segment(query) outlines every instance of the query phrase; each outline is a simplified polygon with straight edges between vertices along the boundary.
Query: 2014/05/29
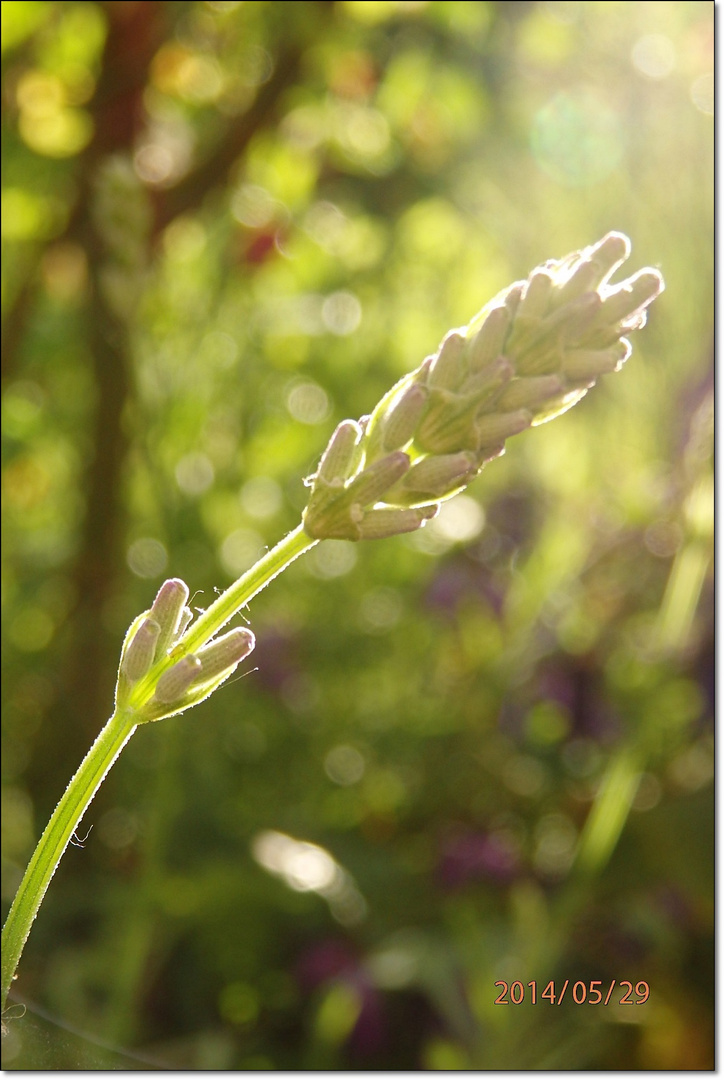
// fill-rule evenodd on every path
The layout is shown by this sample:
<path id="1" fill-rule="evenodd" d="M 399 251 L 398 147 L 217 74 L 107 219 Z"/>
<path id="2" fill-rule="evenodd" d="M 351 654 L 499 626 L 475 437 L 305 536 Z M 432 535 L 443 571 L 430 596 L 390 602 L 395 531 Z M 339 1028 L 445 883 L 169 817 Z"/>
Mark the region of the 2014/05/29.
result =
<path id="1" fill-rule="evenodd" d="M 604 993 L 602 980 L 591 980 L 588 984 L 579 980 L 570 985 L 570 980 L 566 979 L 557 994 L 554 980 L 549 981 L 540 995 L 540 1001 L 546 1000 L 551 1004 L 561 1005 L 567 995 L 570 987 L 570 999 L 576 1004 L 609 1005 L 617 984 L 625 991 L 622 997 L 617 999 L 612 1003 L 622 1005 L 642 1005 L 648 1000 L 650 991 L 649 984 L 643 980 L 634 984 L 626 980 L 612 980 Z M 501 980 L 494 983 L 495 987 L 502 987 L 494 1005 L 521 1004 L 526 1000 L 526 990 L 530 991 L 529 1002 L 534 1005 L 539 1001 L 537 981 L 532 981 L 526 984 L 519 981 L 509 983 Z"/>

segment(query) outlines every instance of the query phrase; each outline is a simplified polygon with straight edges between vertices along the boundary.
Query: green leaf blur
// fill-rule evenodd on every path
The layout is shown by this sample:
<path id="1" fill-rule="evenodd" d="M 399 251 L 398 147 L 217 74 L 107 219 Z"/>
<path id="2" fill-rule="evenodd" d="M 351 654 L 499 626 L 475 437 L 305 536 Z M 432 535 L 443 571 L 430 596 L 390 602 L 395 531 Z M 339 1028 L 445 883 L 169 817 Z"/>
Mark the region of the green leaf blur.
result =
<path id="1" fill-rule="evenodd" d="M 617 228 L 632 237 L 634 266 L 659 266 L 667 282 L 623 372 L 605 377 L 571 413 L 511 440 L 506 453 L 419 533 L 363 543 L 323 541 L 250 604 L 254 668 L 194 711 L 139 730 L 89 810 L 85 846 L 70 848 L 49 890 L 21 966 L 3 1052 L 6 1069 L 372 1070 L 497 1069 L 691 1070 L 713 1068 L 713 375 L 713 4 L 701 2 L 458 2 L 454 0 L 108 3 L 3 3 L 3 490 L 4 510 L 3 905 L 6 912 L 42 826 L 110 710 L 120 641 L 166 576 L 183 577 L 201 608 L 299 521 L 309 476 L 337 422 L 369 412 L 384 392 L 512 280 Z M 564 981 L 649 983 L 645 1005 L 550 1005 L 541 992 Z M 495 1006 L 498 980 L 538 985 L 538 1004 Z"/>

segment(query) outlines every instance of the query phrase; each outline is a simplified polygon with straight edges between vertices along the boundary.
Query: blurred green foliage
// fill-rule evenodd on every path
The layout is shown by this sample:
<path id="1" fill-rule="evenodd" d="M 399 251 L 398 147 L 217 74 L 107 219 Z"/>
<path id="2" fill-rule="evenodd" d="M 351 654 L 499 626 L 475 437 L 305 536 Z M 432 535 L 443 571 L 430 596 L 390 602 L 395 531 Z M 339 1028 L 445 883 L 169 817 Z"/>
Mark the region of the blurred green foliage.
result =
<path id="1" fill-rule="evenodd" d="M 110 711 L 117 653 L 129 621 L 148 605 L 165 574 L 184 577 L 202 606 L 299 520 L 304 485 L 336 421 L 369 411 L 384 391 L 506 284 L 616 228 L 632 236 L 635 265 L 656 264 L 668 282 L 628 365 L 552 426 L 524 434 L 422 533 L 364 544 L 324 541 L 251 604 L 255 668 L 192 713 L 139 730 L 89 810 L 86 846 L 68 849 L 33 930 L 15 987 L 29 1009 L 3 1042 L 6 1068 L 366 1069 L 697 1069 L 713 1067 L 712 431 L 713 3 L 699 2 L 464 2 L 424 1 L 3 3 L 3 336 L 4 516 L 3 903 L 6 910 L 38 836 L 69 777 Z M 652 993 L 644 1006 L 495 1005 L 495 981 L 569 980 L 647 980 Z"/>

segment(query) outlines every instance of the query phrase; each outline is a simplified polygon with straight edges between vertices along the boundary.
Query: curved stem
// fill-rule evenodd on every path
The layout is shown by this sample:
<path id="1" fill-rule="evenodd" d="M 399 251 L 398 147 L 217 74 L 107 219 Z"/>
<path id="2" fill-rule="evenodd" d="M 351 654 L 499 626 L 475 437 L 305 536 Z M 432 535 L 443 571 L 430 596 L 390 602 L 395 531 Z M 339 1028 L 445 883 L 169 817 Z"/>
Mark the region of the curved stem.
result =
<path id="1" fill-rule="evenodd" d="M 181 647 L 185 653 L 190 653 L 203 645 L 215 634 L 255 595 L 302 553 L 314 546 L 318 541 L 309 537 L 300 524 L 218 597 L 202 615 L 193 623 L 177 645 L 175 651 Z"/>
<path id="2" fill-rule="evenodd" d="M 59 802 L 35 850 L 21 883 L 2 932 L 2 1005 L 3 1009 L 26 941 L 53 874 L 84 813 L 108 772 L 135 729 L 138 715 L 134 709 L 126 708 L 113 714 L 92 746 Z M 191 627 L 179 644 L 187 654 L 204 644 L 252 598 L 297 557 L 317 543 L 306 534 L 301 524 L 289 534 L 223 593 L 214 602 Z"/>
<path id="3" fill-rule="evenodd" d="M 64 852 L 94 795 L 126 743 L 135 730 L 135 714 L 129 710 L 113 715 L 99 734 L 61 798 L 37 846 L 22 880 L 2 931 L 2 1008 L 4 1009 L 8 993 L 24 946 L 50 881 Z"/>

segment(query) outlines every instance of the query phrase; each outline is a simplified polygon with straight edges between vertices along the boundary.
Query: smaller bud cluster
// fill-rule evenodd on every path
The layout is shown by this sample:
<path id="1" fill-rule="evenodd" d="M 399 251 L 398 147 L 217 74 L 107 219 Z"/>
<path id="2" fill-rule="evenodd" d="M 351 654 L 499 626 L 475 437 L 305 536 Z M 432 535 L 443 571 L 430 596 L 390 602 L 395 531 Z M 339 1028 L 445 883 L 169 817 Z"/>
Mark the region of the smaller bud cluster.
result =
<path id="1" fill-rule="evenodd" d="M 193 616 L 187 604 L 189 589 L 181 579 L 170 579 L 162 585 L 150 610 L 137 618 L 129 630 L 123 648 L 117 692 L 119 704 L 126 703 L 134 687 L 149 675 L 154 667 L 179 652 L 179 658 L 170 666 L 165 667 L 157 677 L 152 699 L 139 710 L 140 722 L 155 720 L 182 710 L 204 699 L 235 671 L 237 666 L 255 647 L 254 633 L 245 628 L 236 628 L 211 641 L 194 654 L 182 654 L 181 638 Z"/>
<path id="2" fill-rule="evenodd" d="M 504 452 L 505 439 L 561 414 L 582 398 L 600 375 L 619 370 L 632 351 L 625 334 L 646 324 L 646 308 L 665 287 L 659 271 L 646 268 L 620 284 L 608 284 L 611 276 L 630 254 L 630 243 L 622 233 L 611 232 L 596 244 L 561 260 L 552 260 L 534 270 L 526 281 L 514 283 L 491 302 L 466 327 L 448 332 L 437 353 L 390 390 L 368 418 L 343 421 L 336 429 L 314 475 L 306 481 L 312 492 L 303 516 L 305 532 L 313 538 L 373 539 L 415 530 L 437 514 L 440 502 L 463 490 L 486 463 Z"/>

